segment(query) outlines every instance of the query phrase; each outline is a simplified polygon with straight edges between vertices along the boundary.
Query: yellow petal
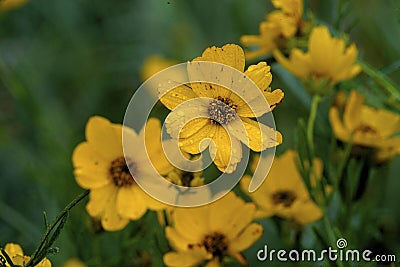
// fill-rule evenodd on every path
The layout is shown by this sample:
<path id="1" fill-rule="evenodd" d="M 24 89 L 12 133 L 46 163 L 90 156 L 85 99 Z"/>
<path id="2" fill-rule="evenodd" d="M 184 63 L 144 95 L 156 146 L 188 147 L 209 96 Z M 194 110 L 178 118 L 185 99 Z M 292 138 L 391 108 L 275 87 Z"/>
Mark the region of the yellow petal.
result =
<path id="1" fill-rule="evenodd" d="M 138 220 L 144 215 L 147 210 L 146 204 L 139 193 L 139 189 L 137 185 L 133 185 L 131 186 L 119 188 L 117 195 L 116 201 L 117 213 L 123 217 L 128 218 L 132 220 Z"/>
<path id="2" fill-rule="evenodd" d="M 163 94 L 160 95 L 160 100 L 168 109 L 172 110 L 178 106 L 180 104 L 190 99 L 197 97 L 197 96 L 194 91 L 193 91 L 189 85 L 181 85 Z"/>
<path id="3" fill-rule="evenodd" d="M 116 205 L 116 200 L 114 196 L 113 201 L 109 201 L 106 205 L 104 211 L 104 213 L 101 218 L 102 227 L 106 230 L 109 231 L 115 231 L 123 229 L 129 222 L 129 219 L 125 218 L 124 218 L 119 214 L 118 213 Z"/>
<path id="4" fill-rule="evenodd" d="M 317 70 L 320 73 L 327 73 L 327 69 L 330 65 L 325 63 L 329 62 L 330 64 L 332 61 L 328 58 L 331 54 L 326 52 L 332 49 L 331 42 L 331 38 L 330 33 L 327 27 L 323 26 L 318 26 L 314 27 L 310 35 L 309 46 L 308 50 L 312 60 L 313 64 L 314 64 L 313 69 Z"/>
<path id="5" fill-rule="evenodd" d="M 86 138 L 90 144 L 94 146 L 103 155 L 108 157 L 106 158 L 114 159 L 122 155 L 122 127 L 119 125 L 113 124 L 108 120 L 99 116 L 95 116 L 90 118 L 86 126 Z"/>
<path id="6" fill-rule="evenodd" d="M 159 201 L 148 194 L 140 188 L 138 188 L 139 190 L 138 194 L 145 204 L 148 209 L 156 211 L 162 210 L 167 208 L 171 206 L 166 205 L 166 204 Z"/>
<path id="7" fill-rule="evenodd" d="M 36 267 L 51 267 L 52 265 L 50 261 L 46 258 L 44 258 L 40 263 L 35 266 Z"/>
<path id="8" fill-rule="evenodd" d="M 322 212 L 317 205 L 316 205 L 310 200 L 303 202 L 297 201 L 293 204 L 293 208 L 291 210 L 293 214 L 293 218 L 298 222 L 302 224 L 308 224 L 318 220 L 322 218 L 323 214 Z"/>
<path id="9" fill-rule="evenodd" d="M 252 223 L 244 229 L 244 231 L 240 233 L 240 235 L 232 242 L 231 243 L 229 247 L 229 250 L 233 252 L 237 252 L 245 250 L 248 248 L 256 241 L 261 237 L 263 232 L 263 228 L 260 224 L 254 223 Z"/>
<path id="10" fill-rule="evenodd" d="M 182 150 L 189 153 L 193 154 L 197 154 L 204 150 L 204 149 L 208 147 L 210 140 L 211 139 L 207 140 L 207 138 L 212 138 L 212 136 L 214 136 L 218 126 L 210 122 L 207 122 L 202 128 L 201 127 L 197 133 L 195 133 L 189 137 L 179 139 L 179 145 Z"/>
<path id="11" fill-rule="evenodd" d="M 89 196 L 89 201 L 86 207 L 87 210 L 90 216 L 94 217 L 98 217 L 102 215 L 106 207 L 107 203 L 112 202 L 116 203 L 115 202 L 115 198 L 117 190 L 117 188 L 112 184 L 99 188 L 91 190 Z"/>
<path id="12" fill-rule="evenodd" d="M 364 97 L 360 94 L 354 90 L 352 91 L 351 91 L 347 102 L 343 116 L 344 126 L 345 124 L 346 129 L 352 131 L 360 125 L 361 119 L 361 114 L 360 109 L 364 101 Z"/>
<path id="13" fill-rule="evenodd" d="M 208 228 L 208 218 L 209 216 L 207 206 L 191 208 L 176 208 L 173 214 L 174 227 L 181 236 L 186 239 L 190 243 L 195 244 L 201 241 L 203 237 L 207 232 Z"/>
<path id="14" fill-rule="evenodd" d="M 273 51 L 273 55 L 280 65 L 290 72 L 295 76 L 301 79 L 305 79 L 310 73 L 311 59 L 309 54 L 305 54 L 300 50 L 296 48 L 291 51 L 289 60 L 283 56 L 281 52 L 279 50 L 275 50 Z"/>
<path id="15" fill-rule="evenodd" d="M 110 183 L 111 179 L 109 177 L 109 169 L 111 165 L 111 161 L 106 158 L 103 158 L 101 154 L 98 154 L 96 150 L 87 142 L 83 142 L 76 147 L 73 153 L 72 160 L 75 168 L 74 173 L 75 178 L 78 184 L 82 187 L 86 189 L 92 189 L 101 187 L 106 185 Z"/>
<path id="16" fill-rule="evenodd" d="M 241 117 L 241 120 L 236 120 L 228 124 L 228 128 L 231 133 L 237 138 L 251 149 L 257 152 L 276 146 L 282 143 L 282 137 L 280 133 L 269 127 L 256 121 L 246 118 Z M 243 133 L 243 127 L 238 126 L 242 122 L 246 131 Z"/>
<path id="17" fill-rule="evenodd" d="M 25 265 L 29 262 L 30 258 L 29 256 L 17 255 L 16 255 L 12 257 L 12 261 L 14 265 L 19 266 L 27 266 Z M 5 265 L 8 266 L 10 265 Z"/>
<path id="18" fill-rule="evenodd" d="M 366 106 L 363 106 L 359 112 L 361 113 L 361 118 L 362 124 L 371 126 L 374 129 L 378 130 L 380 135 L 384 138 L 389 137 L 395 134 L 400 131 L 400 115 L 383 109 L 378 109 Z"/>
<path id="19" fill-rule="evenodd" d="M 331 126 L 337 139 L 347 142 L 351 140 L 351 132 L 347 129 L 345 127 L 340 119 L 339 110 L 335 107 L 331 107 L 329 111 L 329 118 Z"/>
<path id="20" fill-rule="evenodd" d="M 205 267 L 218 267 L 220 266 L 219 261 L 219 259 L 217 258 L 213 258 L 212 260 L 207 263 Z"/>
<path id="21" fill-rule="evenodd" d="M 227 131 L 221 126 L 217 126 L 215 134 L 212 138 L 215 144 L 210 145 L 210 153 L 213 158 L 215 154 L 214 162 L 218 169 L 223 172 L 232 173 L 236 169 L 237 163 L 241 160 L 242 154 L 241 146 L 239 141 L 232 135 L 228 135 Z"/>
<path id="22" fill-rule="evenodd" d="M 173 170 L 173 166 L 169 162 L 164 153 L 161 140 L 161 124 L 159 120 L 155 118 L 149 118 L 146 123 L 145 127 L 141 130 L 140 136 L 144 135 L 145 139 L 147 154 L 156 170 L 162 175 L 164 175 Z"/>
<path id="23" fill-rule="evenodd" d="M 16 255 L 24 255 L 23 251 L 20 245 L 19 244 L 11 243 L 7 243 L 4 249 L 10 258 Z"/>
<path id="24" fill-rule="evenodd" d="M 171 252 L 165 254 L 163 258 L 164 262 L 167 266 L 174 267 L 187 267 L 196 266 L 205 260 L 207 260 L 209 257 L 205 249 L 194 246 L 193 249 L 187 251 Z"/>
<path id="25" fill-rule="evenodd" d="M 234 238 L 242 225 L 246 225 L 251 221 L 254 210 L 251 213 L 252 208 L 248 208 L 245 204 L 243 200 L 237 196 L 232 192 L 231 192 L 211 204 L 209 211 L 209 218 L 208 224 L 212 231 L 227 233 L 228 237 Z M 229 222 L 226 221 L 226 218 L 230 218 Z M 243 214 L 244 216 L 243 220 L 240 219 Z M 238 223 L 241 225 L 237 225 L 237 221 L 241 221 Z"/>
<path id="26" fill-rule="evenodd" d="M 242 72 L 244 71 L 245 59 L 243 50 L 240 46 L 233 44 L 227 44 L 220 48 L 214 46 L 209 48 L 208 48 L 203 52 L 202 56 L 194 59 L 193 61 L 210 61 L 225 64 L 234 68 Z"/>
<path id="27" fill-rule="evenodd" d="M 165 229 L 165 235 L 168 240 L 170 245 L 176 250 L 186 250 L 188 249 L 189 241 L 179 234 L 173 227 L 167 226 Z"/>
<path id="28" fill-rule="evenodd" d="M 265 91 L 268 90 L 270 85 L 272 81 L 272 75 L 270 71 L 270 66 L 268 66 L 266 62 L 260 62 L 256 65 L 251 65 L 245 72 L 245 73 L 258 87 L 261 91 Z"/>

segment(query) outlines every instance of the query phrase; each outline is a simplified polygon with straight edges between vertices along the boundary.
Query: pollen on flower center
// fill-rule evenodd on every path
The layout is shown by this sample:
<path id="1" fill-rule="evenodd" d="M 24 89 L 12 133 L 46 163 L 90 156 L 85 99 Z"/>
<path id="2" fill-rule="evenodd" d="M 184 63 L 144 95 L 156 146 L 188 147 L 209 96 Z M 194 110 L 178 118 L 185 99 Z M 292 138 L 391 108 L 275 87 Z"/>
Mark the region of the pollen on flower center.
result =
<path id="1" fill-rule="evenodd" d="M 281 204 L 285 207 L 290 207 L 296 199 L 297 197 L 295 193 L 291 191 L 285 190 L 276 192 L 272 195 L 272 199 L 273 203 L 277 205 Z"/>
<path id="2" fill-rule="evenodd" d="M 215 257 L 217 257 L 221 259 L 226 253 L 228 249 L 228 242 L 227 237 L 223 234 L 218 232 L 214 232 L 216 233 L 206 235 L 202 243 L 206 250 L 210 253 Z"/>
<path id="3" fill-rule="evenodd" d="M 212 122 L 220 124 L 224 124 L 228 123 L 236 118 L 236 111 L 237 105 L 233 103 L 233 102 L 230 98 L 226 98 L 219 96 L 218 97 L 218 98 L 210 101 L 208 109 L 208 115 Z"/>
<path id="4" fill-rule="evenodd" d="M 109 171 L 113 182 L 117 187 L 123 187 L 132 185 L 134 182 L 134 180 L 129 170 L 135 167 L 135 164 L 129 157 L 125 158 L 121 156 L 112 161 L 111 164 Z"/>

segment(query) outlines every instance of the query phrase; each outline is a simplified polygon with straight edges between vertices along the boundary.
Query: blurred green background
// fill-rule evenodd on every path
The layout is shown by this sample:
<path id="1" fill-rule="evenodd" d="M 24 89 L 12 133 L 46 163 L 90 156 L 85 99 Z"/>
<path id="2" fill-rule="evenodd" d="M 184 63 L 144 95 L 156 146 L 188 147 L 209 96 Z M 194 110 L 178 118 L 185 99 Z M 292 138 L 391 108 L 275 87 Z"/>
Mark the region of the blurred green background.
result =
<path id="1" fill-rule="evenodd" d="M 258 33 L 258 25 L 272 6 L 268 0 L 201 0 L 93 1 L 33 0 L 19 9 L 0 15 L 0 242 L 1 246 L 9 242 L 21 243 L 28 255 L 32 252 L 43 231 L 42 211 L 46 211 L 50 220 L 71 200 L 82 191 L 76 184 L 72 174 L 71 154 L 75 146 L 84 139 L 84 126 L 91 115 L 102 115 L 117 123 L 121 123 L 127 105 L 136 88 L 141 84 L 139 72 L 145 58 L 154 53 L 184 62 L 200 55 L 205 48 L 213 45 L 220 46 L 227 43 L 238 43 L 241 35 Z M 313 11 L 319 22 L 337 26 L 336 30 L 344 30 L 358 46 L 360 57 L 389 75 L 396 83 L 400 85 L 400 2 L 395 0 L 314 1 L 304 3 Z M 125 245 L 124 232 L 97 234 L 90 230 L 90 221 L 84 209 L 82 203 L 71 212 L 71 218 L 56 245 L 61 248 L 60 253 L 50 259 L 58 267 L 67 259 L 76 256 L 91 262 L 92 266 L 109 266 L 120 257 L 119 247 Z M 377 242 L 400 257 L 399 231 L 400 213 L 398 206 L 400 199 L 399 158 L 383 169 L 387 177 L 375 175 L 368 193 L 369 205 L 364 206 L 367 212 L 377 215 L 378 220 L 369 222 L 374 230 L 369 236 L 365 226 L 355 225 L 369 238 L 376 234 Z M 285 92 L 285 100 L 274 112 L 277 129 L 283 133 L 284 143 L 278 149 L 278 153 L 294 146 L 294 128 L 299 117 L 308 116 L 310 98 L 298 89 L 298 82 L 277 67 L 273 72 L 273 88 L 282 88 Z M 264 237 L 254 246 L 259 249 L 266 241 L 279 247 L 279 239 L 273 225 L 267 221 Z M 153 243 L 139 238 L 143 251 L 131 251 L 131 257 L 144 258 L 132 266 L 145 266 L 146 248 L 152 250 Z M 127 231 L 140 235 L 143 225 L 155 217 L 151 213 L 142 222 L 132 223 Z M 317 133 L 324 134 L 325 130 L 318 127 L 327 118 L 317 117 Z M 344 14 L 339 27 L 337 23 L 339 13 Z M 350 240 L 361 238 L 355 234 Z M 159 228 L 154 234 L 160 236 Z M 249 257 L 256 257 L 252 251 Z M 156 261 L 154 267 L 162 264 Z M 339 12 L 339 6 L 345 7 Z M 369 246 L 373 241 L 367 240 Z"/>

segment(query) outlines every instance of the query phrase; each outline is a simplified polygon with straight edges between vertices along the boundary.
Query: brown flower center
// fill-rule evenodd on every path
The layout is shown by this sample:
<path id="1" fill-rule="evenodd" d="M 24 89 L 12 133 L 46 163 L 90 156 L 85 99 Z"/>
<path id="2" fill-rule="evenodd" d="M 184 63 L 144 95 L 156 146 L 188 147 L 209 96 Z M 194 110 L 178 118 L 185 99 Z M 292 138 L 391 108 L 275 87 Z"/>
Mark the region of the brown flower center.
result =
<path id="1" fill-rule="evenodd" d="M 194 178 L 194 173 L 192 172 L 183 171 L 181 175 L 181 178 L 182 186 L 189 187 L 190 187 L 191 182 Z"/>
<path id="2" fill-rule="evenodd" d="M 281 190 L 283 191 L 278 191 L 273 194 L 272 197 L 272 202 L 276 205 L 282 204 L 285 207 L 290 207 L 296 199 L 297 198 L 296 194 L 292 191 L 286 190 Z"/>
<path id="3" fill-rule="evenodd" d="M 372 134 L 376 134 L 378 133 L 377 130 L 372 127 L 368 125 L 360 124 L 362 125 L 360 125 L 356 128 L 355 128 L 354 132 L 359 132 Z"/>
<path id="4" fill-rule="evenodd" d="M 117 158 L 111 162 L 111 165 L 109 171 L 112 180 L 116 187 L 123 187 L 132 185 L 134 182 L 134 180 L 131 174 L 129 169 L 133 169 L 135 168 L 135 164 L 129 157 L 125 158 L 123 156 Z"/>
<path id="5" fill-rule="evenodd" d="M 233 101 L 229 98 L 224 98 L 220 96 L 218 96 L 218 98 L 210 101 L 208 109 L 208 115 L 212 122 L 220 124 L 224 124 L 228 123 L 236 118 L 236 111 L 237 105 L 233 103 Z"/>
<path id="6" fill-rule="evenodd" d="M 218 257 L 220 260 L 225 255 L 228 249 L 228 242 L 227 238 L 224 234 L 217 232 L 214 233 L 209 235 L 206 235 L 204 239 L 202 244 L 208 252 L 212 254 L 214 257 Z"/>

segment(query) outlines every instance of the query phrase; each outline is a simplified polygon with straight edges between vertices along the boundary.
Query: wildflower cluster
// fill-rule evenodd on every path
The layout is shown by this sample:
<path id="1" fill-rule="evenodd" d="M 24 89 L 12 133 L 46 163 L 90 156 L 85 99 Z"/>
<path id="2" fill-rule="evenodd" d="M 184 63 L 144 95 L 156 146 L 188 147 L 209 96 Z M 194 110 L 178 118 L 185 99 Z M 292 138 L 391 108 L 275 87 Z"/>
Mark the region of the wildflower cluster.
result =
<path id="1" fill-rule="evenodd" d="M 257 248 L 258 240 L 268 241 L 271 231 L 279 238 L 279 245 L 295 248 L 334 246 L 337 239 L 351 234 L 355 224 L 360 225 L 372 217 L 356 212 L 354 208 L 361 206 L 373 174 L 388 165 L 400 152 L 400 118 L 398 106 L 392 102 L 369 101 L 368 85 L 372 78 L 386 94 L 398 89 L 388 78 L 358 59 L 358 48 L 345 34 L 316 20 L 310 10 L 305 10 L 303 0 L 271 0 L 275 10 L 267 14 L 264 21 L 259 24 L 259 35 L 243 35 L 240 39 L 242 46 L 231 43 L 220 46 L 210 45 L 188 62 L 182 76 L 189 77 L 187 82 L 165 91 L 162 83 L 154 83 L 151 77 L 180 61 L 152 55 L 143 64 L 141 78 L 151 89 L 148 98 L 157 98 L 154 108 L 143 124 L 137 129 L 124 123 L 115 123 L 102 116 L 92 116 L 87 120 L 84 140 L 73 149 L 72 156 L 73 175 L 77 184 L 86 191 L 74 201 L 49 225 L 45 216 L 46 231 L 34 254 L 25 257 L 20 245 L 9 243 L 0 252 L 0 266 L 51 267 L 49 257 L 55 249 L 53 244 L 64 226 L 70 209 L 87 195 L 85 226 L 94 238 L 121 233 L 121 243 L 131 251 L 112 261 L 113 266 L 155 266 L 152 257 L 158 257 L 165 266 L 227 266 L 232 263 L 252 266 L 257 264 L 248 253 Z M 190 199 L 194 190 L 214 183 L 221 174 L 233 175 L 246 163 L 244 155 L 249 155 L 249 163 L 234 190 L 222 188 L 218 191 L 206 190 L 213 200 L 203 205 L 174 206 L 151 194 L 141 185 L 141 181 L 148 181 L 156 186 L 163 183 L 180 190 L 178 196 Z M 289 114 L 297 119 L 297 124 L 281 131 L 281 109 L 285 109 L 285 100 L 294 96 L 285 92 L 290 90 L 272 89 L 276 70 L 285 85 L 286 78 L 299 81 L 294 89 L 307 97 L 307 115 Z M 217 63 L 219 67 L 206 69 L 219 80 L 229 81 L 234 89 L 207 81 L 199 81 L 198 73 L 204 74 L 204 69 L 198 68 L 203 63 Z M 167 157 L 178 153 L 181 160 L 196 162 L 196 170 L 182 169 Z M 84 263 L 76 258 L 65 261 L 64 267 L 99 265 L 86 256 Z M 232 77 L 236 71 L 257 90 L 252 92 Z M 262 123 L 261 118 L 278 114 L 276 125 Z M 148 242 L 149 256 L 141 250 L 141 242 Z M 256 190 L 249 190 L 256 179 L 263 181 Z M 213 164 L 204 166 L 207 150 Z M 176 153 L 168 153 L 175 143 L 178 147 Z M 276 149 L 276 156 L 270 166 L 270 153 L 274 154 Z M 0 10 L 10 8 L 0 2 Z"/>

